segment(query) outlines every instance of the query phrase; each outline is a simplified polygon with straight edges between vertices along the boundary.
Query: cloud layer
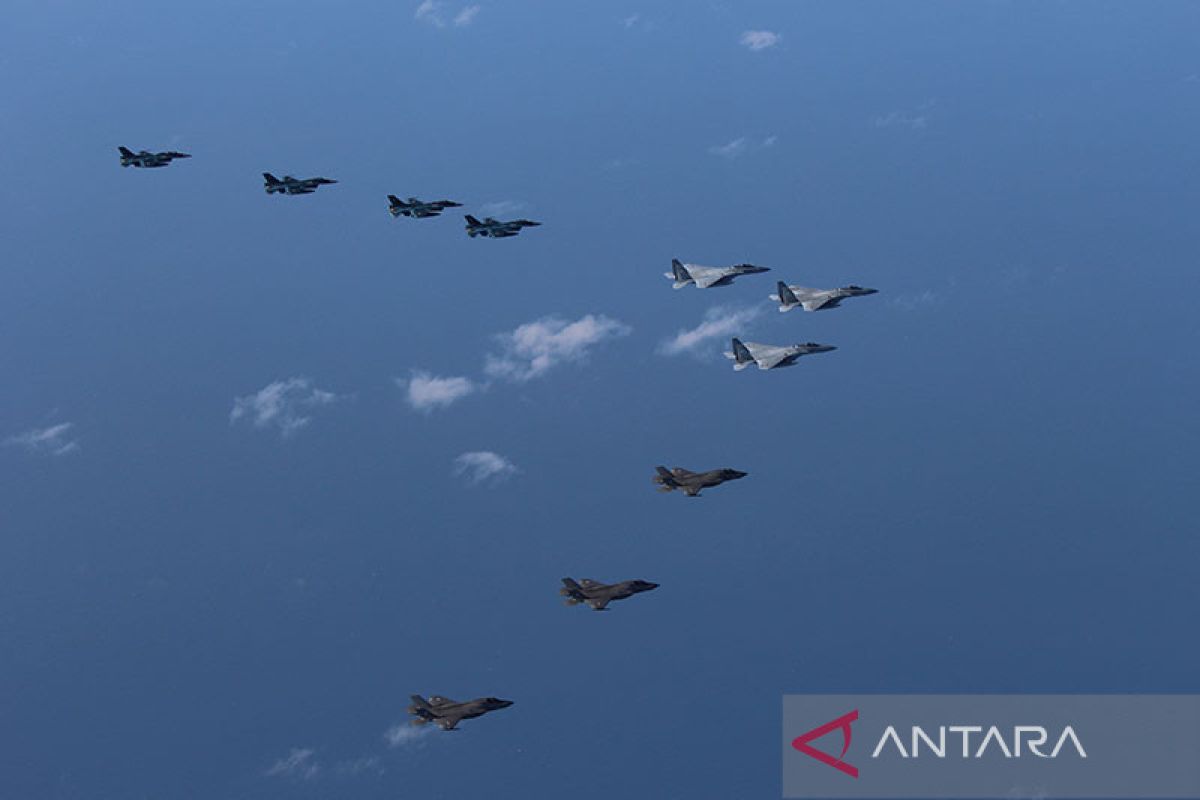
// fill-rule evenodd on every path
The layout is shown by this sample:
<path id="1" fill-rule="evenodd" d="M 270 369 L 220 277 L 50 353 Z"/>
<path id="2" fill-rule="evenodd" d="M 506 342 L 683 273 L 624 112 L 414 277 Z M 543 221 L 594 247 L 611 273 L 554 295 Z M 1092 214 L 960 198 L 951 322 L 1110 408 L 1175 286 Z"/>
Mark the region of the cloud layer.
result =
<path id="1" fill-rule="evenodd" d="M 694 328 L 681 330 L 672 338 L 661 342 L 657 350 L 661 354 L 671 356 L 694 352 L 702 345 L 714 339 L 744 334 L 744 328 L 761 314 L 761 307 L 732 308 L 719 306 L 710 309 L 705 313 L 704 320 Z"/>
<path id="2" fill-rule="evenodd" d="M 485 371 L 489 376 L 516 381 L 525 381 L 541 376 L 559 364 L 583 360 L 592 347 L 606 340 L 630 334 L 631 330 L 627 325 L 602 315 L 598 316 L 589 314 L 575 321 L 568 321 L 552 316 L 521 325 L 514 331 L 497 336 L 501 346 L 501 352 L 487 355 Z"/>
<path id="3" fill-rule="evenodd" d="M 478 387 L 471 379 L 464 377 L 445 377 L 435 376 L 423 371 L 414 371 L 410 380 L 396 379 L 397 385 L 406 389 L 408 404 L 416 410 L 426 412 L 446 407 L 477 391 Z"/>
<path id="4" fill-rule="evenodd" d="M 74 423 L 66 422 L 44 428 L 36 428 L 3 440 L 5 445 L 21 447 L 31 452 L 55 456 L 60 456 L 79 450 L 79 443 L 69 436 Z"/>
<path id="5" fill-rule="evenodd" d="M 256 393 L 235 399 L 230 415 L 231 425 L 243 420 L 258 428 L 277 427 L 285 438 L 312 422 L 311 411 L 329 405 L 340 399 L 336 394 L 316 388 L 310 379 L 303 377 L 294 377 L 283 381 L 272 382 Z"/>
<path id="6" fill-rule="evenodd" d="M 269 777 L 283 777 L 304 780 L 312 780 L 320 774 L 321 768 L 314 758 L 315 751 L 310 748 L 295 748 L 290 751 L 289 755 L 276 761 L 264 774 Z"/>

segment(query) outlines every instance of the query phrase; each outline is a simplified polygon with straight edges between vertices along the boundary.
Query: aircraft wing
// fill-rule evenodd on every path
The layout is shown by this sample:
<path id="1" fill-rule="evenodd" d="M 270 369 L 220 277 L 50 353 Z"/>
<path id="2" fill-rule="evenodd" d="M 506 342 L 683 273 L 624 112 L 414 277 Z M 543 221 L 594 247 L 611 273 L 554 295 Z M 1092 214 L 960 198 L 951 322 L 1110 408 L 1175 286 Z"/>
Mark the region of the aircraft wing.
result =
<path id="1" fill-rule="evenodd" d="M 802 305 L 806 311 L 815 311 L 820 309 L 829 304 L 833 299 L 833 295 L 825 295 L 802 300 Z"/>
<path id="2" fill-rule="evenodd" d="M 786 359 L 789 354 L 786 348 L 772 346 L 753 343 L 743 343 L 746 348 L 757 363 L 760 369 L 769 369 L 778 365 Z"/>
<path id="3" fill-rule="evenodd" d="M 579 582 L 581 586 L 586 589 L 593 589 L 600 588 L 604 585 L 599 582 L 591 579 L 583 578 Z"/>
<path id="4" fill-rule="evenodd" d="M 454 730 L 459 723 L 465 718 L 461 713 L 453 712 L 437 717 L 434 722 L 444 731 Z"/>
<path id="5" fill-rule="evenodd" d="M 708 288 L 729 275 L 729 271 L 725 269 L 719 268 L 690 265 L 685 265 L 688 272 L 692 277 L 695 283 L 698 288 Z"/>
<path id="6" fill-rule="evenodd" d="M 594 610 L 599 611 L 605 610 L 611 598 L 597 598 L 593 599 L 590 599 L 585 602 Z"/>

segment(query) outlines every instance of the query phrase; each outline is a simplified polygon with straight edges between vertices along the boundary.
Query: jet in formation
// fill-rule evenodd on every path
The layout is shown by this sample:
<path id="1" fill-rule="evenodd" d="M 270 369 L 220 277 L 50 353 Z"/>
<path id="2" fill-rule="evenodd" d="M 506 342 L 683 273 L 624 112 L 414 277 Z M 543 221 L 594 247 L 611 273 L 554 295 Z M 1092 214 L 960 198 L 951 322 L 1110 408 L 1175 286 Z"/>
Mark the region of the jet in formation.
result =
<path id="1" fill-rule="evenodd" d="M 732 351 L 723 355 L 735 361 L 733 368 L 739 371 L 755 363 L 761 371 L 783 367 L 793 366 L 800 357 L 811 354 L 829 352 L 835 350 L 835 346 L 810 342 L 788 346 L 779 346 L 754 343 L 744 343 L 735 337 L 732 341 Z"/>
<path id="2" fill-rule="evenodd" d="M 279 193 L 290 195 L 308 194 L 313 193 L 322 185 L 336 184 L 336 180 L 319 177 L 300 179 L 287 175 L 280 179 L 269 173 L 263 173 L 265 191 L 269 194 Z"/>
<path id="3" fill-rule="evenodd" d="M 493 238 L 505 238 L 518 235 L 523 228 L 527 227 L 540 226 L 540 222 L 522 219 L 507 221 L 500 221 L 488 216 L 481 221 L 470 215 L 466 215 L 466 231 L 469 237 L 473 238 L 479 236 Z"/>
<path id="4" fill-rule="evenodd" d="M 565 604 L 572 605 L 586 604 L 596 611 L 605 611 L 611 601 L 627 599 L 638 593 L 649 591 L 658 588 L 658 584 L 640 580 L 633 580 L 610 584 L 605 584 L 589 579 L 582 579 L 578 582 L 569 577 L 561 579 L 564 585 L 559 594 L 566 597 Z"/>
<path id="5" fill-rule="evenodd" d="M 678 489 L 683 491 L 687 497 L 698 497 L 703 489 L 717 486 L 725 482 L 744 478 L 748 473 L 733 469 L 718 469 L 697 473 L 678 467 L 669 470 L 664 466 L 656 467 L 657 474 L 652 478 L 653 482 L 659 485 L 659 491 L 670 492 Z"/>
<path id="6" fill-rule="evenodd" d="M 121 145 L 118 149 L 120 154 L 120 162 L 122 167 L 153 168 L 168 166 L 175 159 L 191 158 L 190 154 L 175 151 L 153 152 L 142 150 L 136 153 Z"/>
<path id="7" fill-rule="evenodd" d="M 463 204 L 447 200 L 430 201 L 426 202 L 412 196 L 403 201 L 395 195 L 388 195 L 390 214 L 394 217 L 403 216 L 413 218 L 425 218 L 438 216 L 447 208 L 459 207 Z"/>
<path id="8" fill-rule="evenodd" d="M 407 708 L 408 713 L 414 715 L 413 725 L 423 725 L 432 722 L 445 731 L 454 730 L 461 720 L 476 718 L 490 712 L 510 707 L 514 702 L 491 697 L 481 698 L 462 702 L 458 702 L 439 696 L 431 696 L 427 700 L 418 695 L 411 695 L 412 704 Z"/>
<path id="9" fill-rule="evenodd" d="M 879 290 L 851 285 L 834 289 L 817 289 L 798 286 L 790 286 L 779 280 L 777 284 L 777 293 L 769 296 L 771 300 L 779 302 L 779 312 L 786 312 L 798 307 L 810 312 L 828 309 L 837 308 L 843 299 L 875 294 Z"/>
<path id="10" fill-rule="evenodd" d="M 692 264 L 685 264 L 676 259 L 672 259 L 672 272 L 664 274 L 666 278 L 674 280 L 673 289 L 680 289 L 692 283 L 700 289 L 730 285 L 735 278 L 741 275 L 767 272 L 769 268 L 746 264 L 742 264 L 726 267 L 709 267 Z"/>

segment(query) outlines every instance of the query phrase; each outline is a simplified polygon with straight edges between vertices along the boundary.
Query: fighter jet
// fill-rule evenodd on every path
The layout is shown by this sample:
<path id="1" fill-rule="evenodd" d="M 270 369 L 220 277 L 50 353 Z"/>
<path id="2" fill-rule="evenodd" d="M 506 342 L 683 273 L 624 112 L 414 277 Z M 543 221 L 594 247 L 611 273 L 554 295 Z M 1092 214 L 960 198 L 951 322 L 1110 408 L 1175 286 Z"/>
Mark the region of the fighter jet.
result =
<path id="1" fill-rule="evenodd" d="M 806 355 L 833 351 L 837 347 L 810 342 L 786 346 L 779 346 L 754 343 L 742 343 L 736 336 L 732 341 L 732 351 L 724 353 L 726 357 L 735 361 L 733 368 L 739 371 L 754 363 L 761 371 L 782 367 L 793 366 L 799 358 Z"/>
<path id="2" fill-rule="evenodd" d="M 658 588 L 659 584 L 638 580 L 625 581 L 613 584 L 606 584 L 585 578 L 578 582 L 569 577 L 561 579 L 564 586 L 559 593 L 566 598 L 565 603 L 572 606 L 585 603 L 596 611 L 605 611 L 609 602 L 626 599 L 636 594 Z"/>
<path id="3" fill-rule="evenodd" d="M 658 485 L 661 492 L 670 492 L 680 488 L 687 497 L 698 497 L 703 489 L 717 486 L 725 482 L 739 479 L 744 477 L 749 473 L 727 468 L 698 473 L 678 467 L 669 470 L 664 466 L 656 466 L 657 473 L 651 480 Z"/>
<path id="4" fill-rule="evenodd" d="M 427 700 L 418 695 L 411 695 L 412 704 L 408 706 L 407 712 L 415 717 L 411 723 L 415 725 L 423 725 L 432 722 L 445 731 L 455 730 L 458 723 L 465 719 L 473 719 L 489 712 L 510 707 L 514 702 L 491 697 L 481 698 L 462 702 L 458 702 L 439 696 L 431 696 Z"/>
<path id="5" fill-rule="evenodd" d="M 264 183 L 264 188 L 267 194 L 280 193 L 290 195 L 308 194 L 313 193 L 322 185 L 335 184 L 336 180 L 319 177 L 303 179 L 298 179 L 286 174 L 281 180 L 269 173 L 263 173 Z"/>
<path id="6" fill-rule="evenodd" d="M 460 203 L 447 200 L 443 200 L 426 202 L 414 197 L 409 197 L 406 202 L 394 195 L 388 195 L 390 213 L 393 217 L 404 216 L 412 218 L 425 218 L 439 216 L 446 208 L 461 207 Z"/>
<path id="7" fill-rule="evenodd" d="M 488 216 L 482 221 L 470 215 L 466 215 L 466 231 L 469 237 L 473 238 L 479 236 L 494 238 L 505 238 L 518 235 L 523 228 L 542 225 L 542 223 L 523 219 L 508 221 L 500 221 Z"/>
<path id="8" fill-rule="evenodd" d="M 173 159 L 191 158 L 190 154 L 175 151 L 153 152 L 142 150 L 136 153 L 123 146 L 118 147 L 120 155 L 120 162 L 122 167 L 153 168 L 168 166 Z"/>
<path id="9" fill-rule="evenodd" d="M 672 272 L 664 273 L 666 278 L 674 280 L 673 289 L 679 289 L 693 283 L 697 288 L 705 288 L 727 286 L 731 284 L 734 278 L 746 274 L 755 274 L 769 271 L 769 268 L 746 264 L 740 264 L 728 267 L 708 267 L 692 264 L 685 264 L 676 259 L 672 259 Z"/>
<path id="10" fill-rule="evenodd" d="M 799 286 L 790 286 L 779 280 L 776 294 L 770 295 L 770 299 L 779 303 L 779 312 L 786 312 L 801 306 L 808 312 L 837 308 L 843 299 L 874 294 L 879 290 L 851 285 L 834 289 L 816 289 Z"/>

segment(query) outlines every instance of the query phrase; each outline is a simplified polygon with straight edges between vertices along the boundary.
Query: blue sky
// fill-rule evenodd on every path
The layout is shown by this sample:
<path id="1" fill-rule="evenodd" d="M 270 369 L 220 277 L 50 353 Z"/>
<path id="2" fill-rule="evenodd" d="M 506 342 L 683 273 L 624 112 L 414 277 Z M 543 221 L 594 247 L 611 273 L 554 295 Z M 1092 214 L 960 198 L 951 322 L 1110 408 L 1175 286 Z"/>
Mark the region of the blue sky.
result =
<path id="1" fill-rule="evenodd" d="M 416 3 L 218 2 L 185 6 L 14 1 L 0 30 L 3 287 L 0 309 L 0 777 L 11 798 L 214 798 L 630 796 L 740 798 L 777 797 L 779 696 L 789 691 L 1196 691 L 1194 498 L 1199 463 L 1196 289 L 1200 7 L 1186 3 L 767 3 L 715 4 Z M 730 371 L 723 333 L 672 355 L 667 343 L 707 322 L 764 342 L 823 341 L 840 349 L 774 373 Z M 458 218 L 391 220 L 385 194 L 449 198 L 546 223 L 509 241 L 468 240 Z M 389 737 L 412 693 L 510 697 L 517 705 L 448 735 Z M 778 315 L 766 299 L 776 278 L 818 286 L 859 283 L 882 291 L 829 313 Z M 653 580 L 663 587 L 598 615 L 562 606 L 556 593 L 561 576 Z M 655 493 L 648 479 L 657 464 L 746 469 L 751 477 L 692 500 Z M 722 290 L 669 289 L 670 258 L 715 265 L 748 261 L 773 268 Z M 312 197 L 265 196 L 261 171 L 338 178 Z M 117 145 L 193 153 L 167 170 L 121 170 Z"/>

